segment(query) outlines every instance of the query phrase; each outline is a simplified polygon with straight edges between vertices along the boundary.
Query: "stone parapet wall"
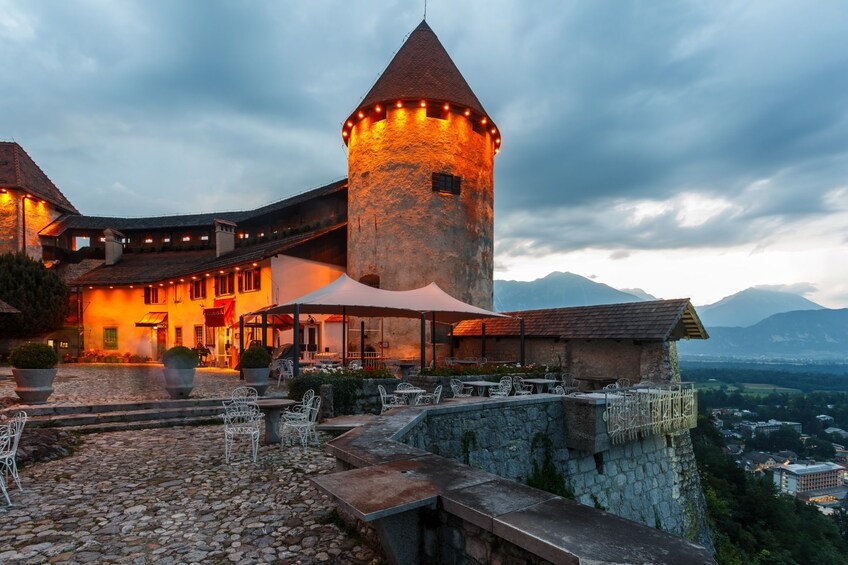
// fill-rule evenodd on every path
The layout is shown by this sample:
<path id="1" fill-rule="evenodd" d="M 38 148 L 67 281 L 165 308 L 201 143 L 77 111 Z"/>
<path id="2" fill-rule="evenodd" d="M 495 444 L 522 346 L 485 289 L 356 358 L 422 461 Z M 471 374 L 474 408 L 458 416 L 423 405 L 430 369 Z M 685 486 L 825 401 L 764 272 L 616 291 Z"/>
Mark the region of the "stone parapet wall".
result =
<path id="1" fill-rule="evenodd" d="M 545 395 L 534 395 L 526 398 L 512 398 L 502 401 L 452 406 L 446 410 L 432 411 L 401 438 L 404 443 L 526 485 L 533 472 L 543 468 L 547 458 L 562 479 L 564 490 L 580 503 L 598 508 L 619 516 L 687 538 L 707 547 L 712 547 L 698 475 L 688 431 L 670 435 L 657 435 L 614 446 L 602 437 L 590 443 L 598 449 L 569 449 L 567 414 L 570 399 Z"/>

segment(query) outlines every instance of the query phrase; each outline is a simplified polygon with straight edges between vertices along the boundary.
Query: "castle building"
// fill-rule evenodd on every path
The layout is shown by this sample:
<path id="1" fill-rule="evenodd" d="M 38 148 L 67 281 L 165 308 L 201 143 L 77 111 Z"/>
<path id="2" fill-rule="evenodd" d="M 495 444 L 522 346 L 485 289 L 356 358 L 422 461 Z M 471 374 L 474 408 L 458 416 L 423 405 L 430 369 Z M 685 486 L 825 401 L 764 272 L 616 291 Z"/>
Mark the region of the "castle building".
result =
<path id="1" fill-rule="evenodd" d="M 235 343 L 259 340 L 271 346 L 294 341 L 290 319 L 272 318 L 268 331 L 250 323 L 239 336 L 239 316 L 309 293 L 346 273 L 358 281 L 389 290 L 407 290 L 435 282 L 453 296 L 482 308 L 492 308 L 493 250 L 494 157 L 501 145 L 501 134 L 430 27 L 423 21 L 410 35 L 369 92 L 344 123 L 341 134 L 348 149 L 348 178 L 254 210 L 142 218 L 82 216 L 16 142 L 0 143 L 0 252 L 21 251 L 54 267 L 75 290 L 76 328 L 60 340 L 60 353 L 75 358 L 93 350 L 123 356 L 159 358 L 165 349 L 177 344 L 209 347 L 217 365 L 235 365 Z M 418 326 L 405 321 L 368 320 L 368 345 L 387 357 L 412 357 L 418 353 Z M 318 315 L 301 328 L 307 351 L 340 350 L 344 339 L 355 352 L 359 336 L 344 336 Z M 446 329 L 435 324 L 431 340 L 445 342 Z M 446 344 L 434 351 L 444 356 Z"/>

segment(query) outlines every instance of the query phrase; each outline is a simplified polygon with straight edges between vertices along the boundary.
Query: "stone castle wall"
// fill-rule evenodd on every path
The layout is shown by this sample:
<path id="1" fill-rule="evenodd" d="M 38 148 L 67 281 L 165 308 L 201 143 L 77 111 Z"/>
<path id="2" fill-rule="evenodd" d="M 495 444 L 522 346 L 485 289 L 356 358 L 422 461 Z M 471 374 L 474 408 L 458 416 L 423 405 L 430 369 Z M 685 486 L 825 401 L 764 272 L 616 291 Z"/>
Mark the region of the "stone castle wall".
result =
<path id="1" fill-rule="evenodd" d="M 672 435 L 658 435 L 615 446 L 596 454 L 566 448 L 565 406 L 562 399 L 551 397 L 530 397 L 485 405 L 472 405 L 443 414 L 432 414 L 405 435 L 403 441 L 408 444 L 474 467 L 526 484 L 535 471 L 541 471 L 547 457 L 562 480 L 561 486 L 575 500 L 625 518 L 684 537 L 709 548 L 711 544 L 697 470 L 688 431 Z"/>

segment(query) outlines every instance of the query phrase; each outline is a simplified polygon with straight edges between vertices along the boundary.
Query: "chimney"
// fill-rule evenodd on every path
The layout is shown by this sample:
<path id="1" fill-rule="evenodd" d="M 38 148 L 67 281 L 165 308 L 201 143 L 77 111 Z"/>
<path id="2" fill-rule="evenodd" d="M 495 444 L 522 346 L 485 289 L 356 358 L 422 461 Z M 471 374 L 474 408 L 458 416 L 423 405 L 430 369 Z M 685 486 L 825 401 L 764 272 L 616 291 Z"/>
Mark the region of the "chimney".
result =
<path id="1" fill-rule="evenodd" d="M 234 250 L 235 246 L 235 229 L 237 224 L 229 221 L 218 219 L 213 220 L 215 228 L 215 237 L 216 257 L 219 257 Z"/>
<path id="2" fill-rule="evenodd" d="M 105 265 L 114 265 L 121 259 L 123 250 L 123 241 L 124 237 L 122 233 L 111 228 L 104 229 L 105 243 L 104 242 L 105 251 Z"/>

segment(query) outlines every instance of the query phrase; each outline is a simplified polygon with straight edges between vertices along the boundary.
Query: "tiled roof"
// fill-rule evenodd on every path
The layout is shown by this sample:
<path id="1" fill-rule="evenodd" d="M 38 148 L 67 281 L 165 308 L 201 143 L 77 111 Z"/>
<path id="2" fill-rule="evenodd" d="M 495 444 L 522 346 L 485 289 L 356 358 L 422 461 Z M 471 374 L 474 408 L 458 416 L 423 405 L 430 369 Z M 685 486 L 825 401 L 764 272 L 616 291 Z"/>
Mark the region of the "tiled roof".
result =
<path id="1" fill-rule="evenodd" d="M 18 143 L 0 141 L 0 187 L 19 189 L 54 205 L 63 211 L 78 214 L 77 210 Z"/>
<path id="2" fill-rule="evenodd" d="M 211 227 L 214 220 L 218 219 L 233 222 L 237 224 L 267 214 L 276 212 L 312 199 L 338 192 L 347 186 L 347 180 L 344 179 L 253 210 L 182 215 L 130 218 L 87 216 L 64 216 L 41 230 L 40 235 L 55 237 L 70 229 L 81 229 L 101 231 L 107 228 L 112 228 L 121 231 L 144 230 L 184 229 L 198 227 Z"/>
<path id="3" fill-rule="evenodd" d="M 410 35 L 360 104 L 359 107 L 370 106 L 377 103 L 392 102 L 397 100 L 426 99 L 451 102 L 464 106 L 481 115 L 487 115 L 482 105 L 456 66 L 436 35 L 426 22 L 422 22 Z"/>
<path id="4" fill-rule="evenodd" d="M 0 300 L 0 314 L 18 314 L 21 312 L 4 301 Z"/>
<path id="5" fill-rule="evenodd" d="M 72 285 L 87 286 L 142 284 L 166 281 L 170 279 L 206 273 L 210 271 L 262 260 L 293 249 L 308 242 L 345 228 L 347 224 L 343 223 L 307 233 L 296 235 L 282 239 L 237 249 L 220 257 L 215 257 L 215 249 L 195 251 L 166 252 L 143 254 L 127 253 L 114 265 L 104 265 L 92 270 L 73 281 Z"/>
<path id="6" fill-rule="evenodd" d="M 649 340 L 704 339 L 709 338 L 689 299 L 675 299 L 616 304 L 510 312 L 505 312 L 512 318 L 499 318 L 463 321 L 454 328 L 454 335 L 460 337 L 481 336 L 481 324 L 486 323 L 486 336 L 520 336 L 520 317 L 525 320 L 525 337 L 554 337 L 564 339 L 626 339 Z"/>

